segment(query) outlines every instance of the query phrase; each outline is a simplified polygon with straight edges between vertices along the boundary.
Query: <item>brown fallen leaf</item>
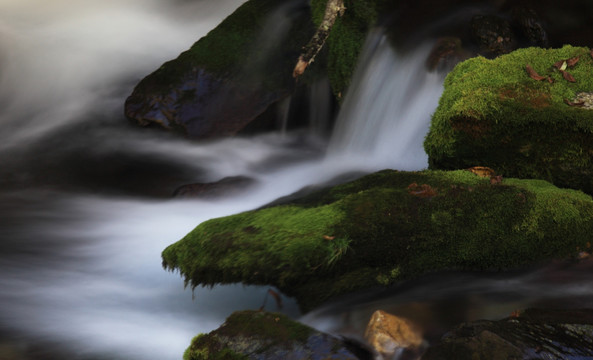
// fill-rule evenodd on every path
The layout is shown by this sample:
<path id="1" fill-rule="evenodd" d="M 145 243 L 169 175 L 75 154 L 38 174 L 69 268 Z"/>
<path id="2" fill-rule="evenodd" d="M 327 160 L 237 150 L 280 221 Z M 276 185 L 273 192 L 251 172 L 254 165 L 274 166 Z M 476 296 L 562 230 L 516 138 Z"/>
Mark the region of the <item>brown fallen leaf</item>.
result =
<path id="1" fill-rule="evenodd" d="M 335 239 L 335 236 L 331 236 L 325 235 L 324 234 L 323 239 L 330 241 Z"/>
<path id="2" fill-rule="evenodd" d="M 281 295 L 277 292 L 271 289 L 269 289 L 268 292 L 271 296 L 272 295 L 276 303 L 278 309 L 282 309 L 283 305 L 282 303 L 282 299 Z"/>
<path id="3" fill-rule="evenodd" d="M 271 289 L 269 289 L 264 298 L 264 299 L 263 303 L 259 309 L 259 311 L 263 311 L 266 305 L 267 301 L 268 295 L 271 295 L 274 299 L 276 303 L 278 309 L 282 309 L 283 305 L 282 303 L 282 299 L 281 295 L 277 292 Z"/>
<path id="4" fill-rule="evenodd" d="M 412 183 L 407 187 L 408 193 L 414 196 L 422 198 L 428 198 L 433 197 L 437 195 L 436 189 L 427 184 L 418 185 L 417 183 Z"/>
<path id="5" fill-rule="evenodd" d="M 574 67 L 578 62 L 580 60 L 580 56 L 578 56 L 571 58 L 557 61 L 553 66 L 557 69 L 560 70 L 566 70 L 567 67 L 570 68 Z"/>
<path id="6" fill-rule="evenodd" d="M 576 80 L 571 74 L 566 71 L 560 70 L 565 80 L 569 81 L 570 82 L 576 82 Z"/>
<path id="7" fill-rule="evenodd" d="M 584 101 L 579 101 L 573 102 L 567 99 L 564 99 L 564 101 L 567 105 L 572 106 L 580 107 L 584 105 Z"/>
<path id="8" fill-rule="evenodd" d="M 500 184 L 502 182 L 503 178 L 501 175 L 490 176 L 490 184 L 495 185 Z"/>
<path id="9" fill-rule="evenodd" d="M 539 75 L 528 63 L 526 66 L 526 70 L 529 76 L 533 79 L 539 81 L 546 79 L 546 77 L 544 76 Z"/>
<path id="10" fill-rule="evenodd" d="M 513 318 L 517 318 L 521 316 L 521 310 L 515 310 L 511 312 L 510 317 Z"/>
<path id="11" fill-rule="evenodd" d="M 554 83 L 554 79 L 549 76 L 548 75 L 547 80 L 550 84 Z"/>
<path id="12" fill-rule="evenodd" d="M 480 166 L 475 166 L 467 169 L 465 169 L 480 177 L 488 177 L 495 176 L 496 174 L 494 170 L 488 167 Z"/>
<path id="13" fill-rule="evenodd" d="M 580 58 L 581 57 L 577 56 L 566 60 L 567 64 L 567 66 L 572 68 L 573 67 L 577 64 Z"/>
<path id="14" fill-rule="evenodd" d="M 553 65 L 556 69 L 561 70 L 564 65 L 566 61 L 567 60 L 560 60 L 558 61 Z"/>

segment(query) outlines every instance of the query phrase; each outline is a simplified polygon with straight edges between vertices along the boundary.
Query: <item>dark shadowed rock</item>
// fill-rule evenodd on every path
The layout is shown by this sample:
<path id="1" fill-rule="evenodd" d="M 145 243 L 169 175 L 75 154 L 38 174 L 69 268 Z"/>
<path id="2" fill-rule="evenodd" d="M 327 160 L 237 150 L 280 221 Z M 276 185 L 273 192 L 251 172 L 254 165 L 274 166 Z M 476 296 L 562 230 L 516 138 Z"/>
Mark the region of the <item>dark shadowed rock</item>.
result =
<path id="1" fill-rule="evenodd" d="M 591 46 L 591 40 L 593 37 L 593 2 L 589 0 L 566 0 L 562 1 L 552 0 L 506 0 L 499 10 L 512 15 L 514 20 L 519 20 L 514 13 L 517 9 L 529 9 L 532 14 L 520 21 L 524 32 L 526 28 L 532 28 L 527 31 L 533 33 L 527 37 L 535 36 L 535 38 L 540 37 L 541 30 L 537 29 L 542 26 L 547 34 L 548 46 L 555 47 L 559 47 L 566 44 L 570 44 L 574 46 Z M 542 44 L 540 46 L 546 47 L 546 45 Z M 528 19 L 528 24 L 524 23 Z M 533 13 L 536 14 L 534 18 Z"/>
<path id="2" fill-rule="evenodd" d="M 449 71 L 451 69 L 458 63 L 472 56 L 470 52 L 463 49 L 461 39 L 454 37 L 442 37 L 437 40 L 432 49 L 426 61 L 426 65 L 429 70 Z"/>
<path id="3" fill-rule="evenodd" d="M 521 34 L 526 41 L 526 45 L 542 47 L 547 47 L 549 44 L 549 39 L 547 31 L 542 20 L 534 9 L 522 7 L 514 7 L 512 10 L 513 21 L 519 29 Z"/>
<path id="4" fill-rule="evenodd" d="M 503 18 L 495 15 L 477 15 L 471 18 L 471 28 L 472 34 L 481 51 L 487 56 L 496 56 L 507 53 L 516 49 L 517 45 L 514 34 L 512 30 L 510 22 Z"/>
<path id="5" fill-rule="evenodd" d="M 474 359 L 563 359 L 567 360 L 590 359 L 593 353 L 593 310 L 588 309 L 580 310 L 555 310 L 529 309 L 511 317 L 497 321 L 482 320 L 463 324 L 444 336 L 441 342 L 429 348 L 422 358 L 423 360 Z"/>
<path id="6" fill-rule="evenodd" d="M 310 12 L 304 1 L 251 0 L 239 8 L 216 28 L 177 58 L 166 63 L 139 83 L 125 102 L 125 116 L 143 126 L 154 125 L 181 132 L 192 138 L 213 138 L 235 135 L 253 121 L 271 105 L 293 93 L 295 82 L 291 75 L 293 66 L 301 47 L 307 40 L 314 28 L 310 18 Z"/>

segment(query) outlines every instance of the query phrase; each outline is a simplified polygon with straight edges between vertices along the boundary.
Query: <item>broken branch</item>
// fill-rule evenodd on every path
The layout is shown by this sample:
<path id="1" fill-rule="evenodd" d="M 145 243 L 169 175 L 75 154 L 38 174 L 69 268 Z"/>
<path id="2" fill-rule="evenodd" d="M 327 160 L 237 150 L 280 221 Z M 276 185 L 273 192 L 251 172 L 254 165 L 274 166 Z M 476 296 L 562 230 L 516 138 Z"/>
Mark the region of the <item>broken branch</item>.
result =
<path id="1" fill-rule="evenodd" d="M 342 16 L 345 10 L 344 1 L 342 0 L 328 0 L 325 11 L 323 20 L 315 33 L 307 45 L 303 49 L 303 51 L 299 57 L 296 65 L 293 71 L 293 77 L 296 78 L 303 74 L 307 67 L 314 61 L 315 57 L 320 51 L 324 45 L 327 38 L 338 16 Z"/>

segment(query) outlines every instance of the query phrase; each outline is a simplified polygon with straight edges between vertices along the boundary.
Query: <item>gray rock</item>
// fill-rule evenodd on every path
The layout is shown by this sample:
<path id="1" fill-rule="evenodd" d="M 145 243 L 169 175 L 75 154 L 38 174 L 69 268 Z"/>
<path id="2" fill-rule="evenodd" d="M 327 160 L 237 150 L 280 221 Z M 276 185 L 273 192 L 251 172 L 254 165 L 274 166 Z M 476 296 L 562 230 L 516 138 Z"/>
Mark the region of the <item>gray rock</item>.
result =
<path id="1" fill-rule="evenodd" d="M 593 358 L 593 310 L 588 309 L 572 310 L 528 309 L 513 316 L 499 321 L 490 321 L 482 320 L 463 324 L 443 336 L 441 342 L 429 348 L 421 360 L 472 359 L 506 360 L 511 359 L 550 359 L 581 360 Z"/>

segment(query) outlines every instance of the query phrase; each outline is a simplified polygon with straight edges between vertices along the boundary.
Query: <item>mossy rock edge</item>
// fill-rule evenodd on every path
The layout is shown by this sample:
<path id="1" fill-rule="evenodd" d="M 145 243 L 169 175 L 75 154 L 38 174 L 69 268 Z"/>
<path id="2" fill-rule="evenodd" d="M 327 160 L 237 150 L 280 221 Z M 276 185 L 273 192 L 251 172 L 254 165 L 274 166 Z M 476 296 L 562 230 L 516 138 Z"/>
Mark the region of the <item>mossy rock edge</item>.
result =
<path id="1" fill-rule="evenodd" d="M 364 348 L 355 348 L 350 344 L 328 334 L 322 333 L 310 327 L 295 321 L 282 314 L 248 310 L 233 312 L 219 328 L 207 334 L 201 334 L 195 337 L 184 354 L 183 360 L 250 359 L 272 360 L 279 359 L 322 359 L 332 360 L 359 359 L 357 353 L 365 354 L 363 358 L 368 359 L 372 358 L 370 351 L 367 355 Z"/>
<path id="2" fill-rule="evenodd" d="M 487 166 L 508 177 L 544 179 L 562 187 L 580 189 L 589 194 L 593 194 L 593 111 L 579 106 L 570 106 L 566 102 L 573 102 L 579 93 L 593 93 L 593 59 L 589 48 L 568 46 L 557 49 L 528 48 L 518 50 L 490 61 L 480 56 L 458 64 L 445 80 L 443 95 L 433 116 L 430 130 L 423 145 L 429 157 L 429 166 L 433 169 L 460 169 L 478 165 Z M 576 57 L 580 58 L 574 67 L 568 66 L 565 70 L 577 80 L 570 83 L 553 64 Z M 545 79 L 538 81 L 529 76 L 526 68 L 527 64 Z"/>
<path id="3" fill-rule="evenodd" d="M 588 246 L 593 228 L 593 199 L 579 191 L 558 188 L 545 181 L 506 178 L 499 184 L 465 170 L 408 172 L 385 170 L 345 184 L 326 189 L 288 203 L 205 221 L 183 238 L 163 251 L 163 267 L 180 271 L 189 286 L 238 283 L 276 286 L 287 295 L 295 297 L 303 310 L 310 310 L 332 297 L 362 289 L 389 285 L 430 272 L 453 270 L 482 271 L 495 271 L 520 268 L 553 259 L 570 257 Z"/>

